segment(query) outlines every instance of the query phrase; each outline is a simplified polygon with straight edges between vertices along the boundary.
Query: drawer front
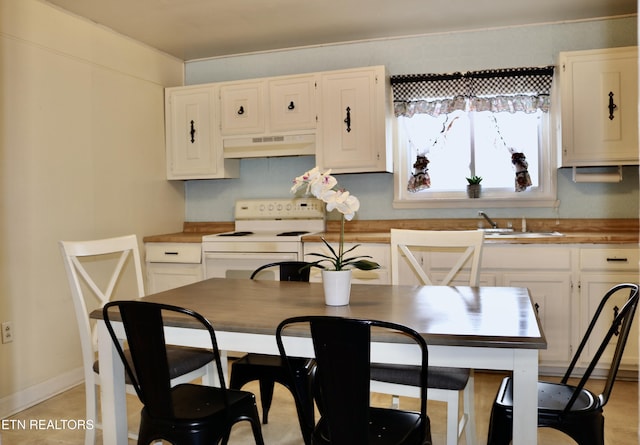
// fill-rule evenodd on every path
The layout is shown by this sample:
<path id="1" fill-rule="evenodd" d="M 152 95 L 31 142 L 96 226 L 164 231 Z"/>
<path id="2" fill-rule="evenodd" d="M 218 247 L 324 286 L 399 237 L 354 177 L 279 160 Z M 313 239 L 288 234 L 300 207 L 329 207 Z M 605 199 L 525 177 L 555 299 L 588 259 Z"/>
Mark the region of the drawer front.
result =
<path id="1" fill-rule="evenodd" d="M 583 270 L 614 270 L 629 271 L 638 270 L 640 257 L 638 249 L 629 248 L 621 249 L 596 248 L 594 249 L 580 249 L 580 268 Z"/>
<path id="2" fill-rule="evenodd" d="M 202 248 L 200 243 L 145 243 L 146 255 L 146 262 L 169 263 L 197 264 L 201 263 L 201 256 Z"/>
<path id="3" fill-rule="evenodd" d="M 547 245 L 539 246 L 511 246 L 507 245 L 499 246 L 493 245 L 489 246 L 485 245 L 483 251 L 481 263 L 481 270 L 496 269 L 507 269 L 511 270 L 515 269 L 532 270 L 571 270 L 571 249 L 564 247 L 552 247 Z"/>

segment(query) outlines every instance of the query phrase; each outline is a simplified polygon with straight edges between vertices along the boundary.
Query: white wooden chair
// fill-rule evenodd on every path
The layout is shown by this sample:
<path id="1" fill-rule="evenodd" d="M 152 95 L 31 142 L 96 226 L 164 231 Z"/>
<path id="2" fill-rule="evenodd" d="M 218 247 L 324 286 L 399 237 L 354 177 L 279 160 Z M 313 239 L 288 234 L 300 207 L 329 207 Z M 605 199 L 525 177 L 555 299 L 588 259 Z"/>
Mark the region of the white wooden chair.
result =
<path id="1" fill-rule="evenodd" d="M 63 241 L 59 242 L 72 295 L 80 335 L 85 381 L 86 403 L 86 419 L 99 426 L 97 411 L 97 396 L 100 379 L 96 358 L 97 350 L 97 336 L 95 325 L 88 317 L 91 311 L 102 307 L 111 299 L 117 286 L 125 277 L 135 280 L 135 293 L 129 294 L 128 299 L 144 297 L 144 283 L 137 239 L 134 235 L 113 238 L 87 241 Z M 189 382 L 201 377 L 203 384 L 212 385 L 215 374 L 211 352 L 199 349 L 174 347 L 170 357 L 173 378 L 172 385 Z M 96 428 L 87 428 L 85 435 L 85 445 L 95 444 Z M 135 394 L 134 386 L 127 384 L 127 393 Z M 129 437 L 136 438 L 137 433 L 129 433 Z M 89 295 L 93 295 L 94 299 L 90 300 Z"/>
<path id="2" fill-rule="evenodd" d="M 450 285 L 454 284 L 475 286 L 479 285 L 480 266 L 484 235 L 482 231 L 436 231 L 391 229 L 391 271 L 393 284 L 409 284 L 401 282 L 400 270 L 402 265 L 416 276 L 419 283 L 426 285 Z M 474 402 L 474 385 L 473 370 L 453 368 L 430 367 L 428 383 L 428 399 L 447 402 L 447 428 L 446 445 L 456 445 L 464 430 L 467 445 L 476 445 Z M 382 365 L 372 368 L 371 391 L 394 395 L 394 405 L 398 404 L 398 396 L 419 397 L 419 388 L 410 384 L 416 379 L 412 367 L 392 367 Z M 438 274 L 427 274 L 416 256 L 418 252 L 446 252 L 447 258 L 446 264 L 438 264 Z M 463 393 L 463 412 L 459 418 L 459 397 L 461 389 Z M 450 266 L 449 261 L 453 261 L 453 266 L 445 273 Z"/>

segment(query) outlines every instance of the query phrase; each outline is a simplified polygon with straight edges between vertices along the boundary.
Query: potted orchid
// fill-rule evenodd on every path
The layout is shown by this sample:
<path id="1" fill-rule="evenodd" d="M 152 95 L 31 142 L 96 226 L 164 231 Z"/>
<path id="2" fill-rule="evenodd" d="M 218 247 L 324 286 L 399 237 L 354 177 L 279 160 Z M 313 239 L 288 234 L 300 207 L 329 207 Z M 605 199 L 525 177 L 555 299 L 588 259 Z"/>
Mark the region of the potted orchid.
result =
<path id="1" fill-rule="evenodd" d="M 331 254 L 313 253 L 309 254 L 321 258 L 317 261 L 310 263 L 309 267 L 319 267 L 323 269 L 323 282 L 325 289 L 326 302 L 330 305 L 339 305 L 348 304 L 352 269 L 371 270 L 379 268 L 379 264 L 365 258 L 372 258 L 366 255 L 354 256 L 349 256 L 360 244 L 356 245 L 344 251 L 344 231 L 345 221 L 351 221 L 360 207 L 359 200 L 347 191 L 337 187 L 337 180 L 330 174 L 330 170 L 323 173 L 317 167 L 295 178 L 290 192 L 296 193 L 303 189 L 306 195 L 312 195 L 326 203 L 326 208 L 329 212 L 336 210 L 341 214 L 340 237 L 337 251 L 323 238 L 322 240 Z M 331 284 L 337 275 L 347 284 Z M 337 293 L 344 294 L 345 290 L 339 287 L 348 285 L 346 296 L 346 304 L 344 301 L 344 295 L 338 298 Z M 330 263 L 331 267 L 325 268 L 320 264 L 324 262 Z M 333 272 L 342 272 L 339 274 L 330 274 Z"/>

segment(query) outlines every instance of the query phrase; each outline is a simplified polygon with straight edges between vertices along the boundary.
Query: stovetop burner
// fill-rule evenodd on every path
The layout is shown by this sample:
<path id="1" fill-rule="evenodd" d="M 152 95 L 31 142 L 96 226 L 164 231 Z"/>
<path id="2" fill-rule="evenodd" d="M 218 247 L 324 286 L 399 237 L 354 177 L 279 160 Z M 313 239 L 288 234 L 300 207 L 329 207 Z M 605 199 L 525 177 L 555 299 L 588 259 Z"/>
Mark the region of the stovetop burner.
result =
<path id="1" fill-rule="evenodd" d="M 308 231 L 290 231 L 286 232 L 279 233 L 275 236 L 296 236 L 303 235 L 309 233 Z"/>
<path id="2" fill-rule="evenodd" d="M 237 232 L 223 233 L 216 235 L 218 236 L 247 236 L 253 234 L 253 232 L 249 231 L 235 231 Z"/>

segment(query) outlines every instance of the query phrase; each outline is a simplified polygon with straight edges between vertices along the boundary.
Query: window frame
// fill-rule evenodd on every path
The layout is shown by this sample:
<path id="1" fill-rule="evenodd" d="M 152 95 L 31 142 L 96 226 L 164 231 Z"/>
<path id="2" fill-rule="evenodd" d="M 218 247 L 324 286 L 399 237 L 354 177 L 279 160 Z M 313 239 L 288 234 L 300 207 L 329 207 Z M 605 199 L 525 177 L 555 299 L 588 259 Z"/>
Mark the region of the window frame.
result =
<path id="1" fill-rule="evenodd" d="M 553 107 L 550 111 L 542 113 L 539 135 L 539 157 L 540 185 L 534 189 L 522 192 L 490 189 L 483 190 L 481 198 L 468 198 L 465 190 L 461 191 L 414 193 L 407 191 L 407 181 L 409 177 L 409 149 L 406 138 L 400 129 L 399 118 L 394 116 L 394 146 L 396 147 L 394 157 L 394 191 L 393 208 L 402 209 L 441 208 L 519 208 L 536 207 L 557 208 L 559 204 L 557 197 L 557 159 L 554 148 L 552 122 L 554 122 Z"/>

